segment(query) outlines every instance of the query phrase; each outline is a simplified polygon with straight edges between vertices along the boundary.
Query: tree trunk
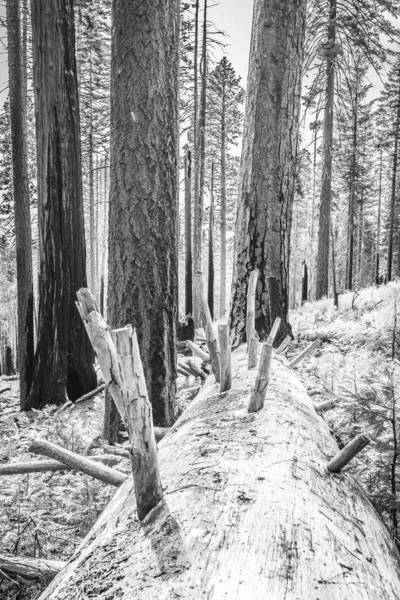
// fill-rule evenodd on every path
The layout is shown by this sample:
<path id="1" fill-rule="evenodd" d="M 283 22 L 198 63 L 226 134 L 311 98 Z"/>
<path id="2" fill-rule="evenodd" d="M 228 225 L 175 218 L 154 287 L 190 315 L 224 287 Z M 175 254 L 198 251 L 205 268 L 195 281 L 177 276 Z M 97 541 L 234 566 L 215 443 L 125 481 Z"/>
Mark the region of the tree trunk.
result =
<path id="1" fill-rule="evenodd" d="M 267 277 L 271 275 L 277 278 L 283 303 L 283 329 L 289 329 L 287 321 L 288 306 L 290 233 L 294 190 L 300 104 L 301 78 L 305 21 L 305 1 L 301 0 L 295 3 L 277 3 L 271 0 L 256 0 L 254 7 L 243 144 L 240 174 L 238 213 L 236 226 L 232 308 L 230 317 L 236 345 L 245 338 L 246 318 L 246 294 L 250 272 L 258 268 L 260 272 L 256 296 L 256 329 L 261 339 L 265 338 L 271 327 L 268 309 Z"/>
<path id="2" fill-rule="evenodd" d="M 128 324 L 136 327 L 149 397 L 152 404 L 155 424 L 169 425 L 174 417 L 174 403 L 176 371 L 176 329 L 178 273 L 177 244 L 177 164 L 178 44 L 179 22 L 178 0 L 172 0 L 168 3 L 145 3 L 139 0 L 116 0 L 113 4 L 112 62 L 111 67 L 111 173 L 109 239 L 109 270 L 108 321 L 113 329 Z"/>
<path id="3" fill-rule="evenodd" d="M 200 101 L 197 136 L 197 164 L 198 192 L 194 215 L 194 270 L 195 274 L 202 272 L 202 251 L 203 245 L 202 241 L 203 233 L 204 209 L 205 171 L 205 137 L 207 97 L 207 4 L 208 0 L 204 0 L 203 38 L 202 45 L 201 73 L 201 82 Z M 200 309 L 201 311 L 201 294 L 199 289 L 194 284 L 194 312 L 195 328 L 199 328 L 201 325 Z"/>
<path id="4" fill-rule="evenodd" d="M 375 269 L 375 282 L 377 286 L 379 283 L 380 257 L 380 239 L 381 217 L 381 205 L 382 191 L 382 187 L 383 147 L 381 143 L 380 148 L 380 156 L 379 179 L 379 184 L 378 207 L 377 223 L 376 246 Z"/>
<path id="5" fill-rule="evenodd" d="M 12 150 L 15 238 L 17 271 L 18 337 L 18 365 L 20 376 L 20 404 L 22 409 L 26 400 L 32 380 L 34 351 L 34 321 L 33 316 L 34 304 L 33 289 L 32 246 L 27 147 L 26 98 L 26 83 L 25 79 L 26 69 L 26 57 L 21 44 L 20 9 L 20 2 L 13 0 L 6 1 L 7 24 L 10 115 Z"/>
<path id="6" fill-rule="evenodd" d="M 89 279 L 90 283 L 90 287 L 95 297 L 97 297 L 96 264 L 95 247 L 96 243 L 95 234 L 95 205 L 94 182 L 94 170 L 93 157 L 94 153 L 93 140 L 93 114 L 92 99 L 93 95 L 92 86 L 92 58 L 90 50 L 89 59 L 89 92 L 88 96 L 89 104 L 89 124 L 88 147 L 89 188 L 89 221 L 90 243 L 90 275 Z"/>
<path id="7" fill-rule="evenodd" d="M 225 87 L 225 80 L 224 78 L 222 94 L 221 121 L 220 174 L 220 261 L 220 318 L 223 318 L 226 311 L 226 282 L 227 272 L 226 268 L 227 256 L 226 238 L 227 230 L 226 214 L 227 210 L 226 187 L 226 124 L 225 120 L 226 110 Z"/>
<path id="8" fill-rule="evenodd" d="M 389 226 L 388 237 L 387 271 L 387 281 L 391 281 L 392 277 L 393 242 L 396 197 L 397 177 L 398 153 L 398 147 L 400 128 L 400 81 L 399 81 L 397 113 L 394 136 L 394 149 L 393 156 L 392 179 L 391 199 L 390 206 Z"/>
<path id="9" fill-rule="evenodd" d="M 192 155 L 191 151 L 186 151 L 185 160 L 185 244 L 185 315 L 193 315 L 193 278 L 192 249 L 192 201 L 191 194 L 192 172 Z"/>
<path id="10" fill-rule="evenodd" d="M 308 299 L 308 270 L 307 265 L 304 261 L 303 266 L 302 285 L 301 304 L 307 303 Z"/>
<path id="11" fill-rule="evenodd" d="M 355 95 L 353 119 L 352 151 L 350 173 L 349 208 L 348 232 L 347 255 L 346 289 L 351 290 L 353 289 L 353 271 L 354 249 L 354 213 L 356 198 L 355 190 L 356 178 L 356 164 L 357 142 L 357 123 L 358 117 L 357 112 L 358 104 L 357 89 Z"/>
<path id="12" fill-rule="evenodd" d="M 212 320 L 214 317 L 214 198 L 213 194 L 214 182 L 214 164 L 212 164 L 211 171 L 210 199 L 209 218 L 208 253 L 208 304 Z"/>
<path id="13" fill-rule="evenodd" d="M 338 307 L 338 294 L 337 287 L 336 270 L 335 249 L 334 236 L 332 224 L 331 225 L 331 234 L 332 256 L 332 271 L 333 289 L 334 305 L 337 309 Z"/>
<path id="14" fill-rule="evenodd" d="M 171 598 L 217 600 L 277 599 L 294 600 L 394 600 L 400 588 L 399 555 L 384 525 L 359 483 L 347 473 L 339 477 L 328 474 L 326 465 L 337 454 L 338 448 L 325 422 L 316 412 L 305 388 L 293 372 L 273 357 L 264 409 L 251 416 L 243 407 L 254 381 L 254 371 L 246 371 L 245 346 L 232 355 L 235 392 L 215 400 L 215 384 L 211 377 L 198 396 L 159 444 L 159 458 L 165 491 L 164 500 L 140 523 L 134 519 L 134 492 L 131 478 L 120 488 L 67 566 L 43 593 L 40 600 L 75 600 L 84 588 L 86 596 L 100 600 L 111 598 L 143 600 L 150 598 Z"/>
<path id="15" fill-rule="evenodd" d="M 329 254 L 330 224 L 331 203 L 332 155 L 334 112 L 335 74 L 336 30 L 337 0 L 329 0 L 329 20 L 327 45 L 326 54 L 326 89 L 323 130 L 323 148 L 322 181 L 319 212 L 319 224 L 316 277 L 316 301 L 328 295 Z"/>
<path id="16" fill-rule="evenodd" d="M 39 285 L 39 314 L 38 337 L 32 386 L 24 408 L 40 408 L 49 403 L 60 404 L 64 402 L 66 393 L 72 401 L 96 387 L 96 378 L 93 366 L 94 355 L 75 304 L 75 291 L 86 284 L 86 256 L 84 230 L 78 93 L 75 54 L 75 38 L 73 1 L 50 0 L 45 4 L 39 0 L 32 0 L 32 17 L 37 145 L 38 210 L 40 262 Z"/>
<path id="17" fill-rule="evenodd" d="M 194 84 L 193 92 L 194 96 L 193 109 L 193 159 L 194 185 L 193 189 L 194 195 L 193 235 L 193 259 L 192 272 L 195 273 L 202 270 L 202 262 L 201 258 L 202 254 L 202 230 L 203 210 L 200 204 L 199 189 L 199 161 L 198 128 L 198 56 L 199 34 L 199 18 L 200 0 L 195 0 L 195 21 L 194 44 L 193 75 Z M 196 288 L 195 281 L 193 277 L 193 291 L 192 295 L 193 305 L 193 316 L 195 324 L 195 328 L 199 328 L 201 324 L 200 309 L 201 311 L 201 300 L 199 296 L 199 292 Z"/>

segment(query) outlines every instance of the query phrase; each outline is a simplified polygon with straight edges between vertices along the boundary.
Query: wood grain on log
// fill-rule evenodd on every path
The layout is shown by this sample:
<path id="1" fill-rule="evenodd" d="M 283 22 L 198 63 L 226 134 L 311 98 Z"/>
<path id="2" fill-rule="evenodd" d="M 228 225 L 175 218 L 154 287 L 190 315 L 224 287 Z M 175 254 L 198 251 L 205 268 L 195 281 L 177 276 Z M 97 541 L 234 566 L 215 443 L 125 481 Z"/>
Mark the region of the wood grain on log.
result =
<path id="1" fill-rule="evenodd" d="M 61 561 L 33 558 L 27 558 L 20 556 L 12 556 L 0 555 L 0 570 L 13 577 L 20 577 L 30 582 L 39 582 L 43 584 L 48 584 L 60 571 L 64 567 L 66 563 Z"/>
<path id="2" fill-rule="evenodd" d="M 247 350 L 249 353 L 251 339 L 255 331 L 255 299 L 259 270 L 255 268 L 250 274 L 248 285 L 247 296 L 246 326 L 246 334 Z"/>
<path id="3" fill-rule="evenodd" d="M 40 600 L 77 600 L 84 588 L 86 596 L 98 600 L 147 600 L 151 598 L 194 600 L 398 600 L 400 587 L 400 558 L 389 533 L 362 488 L 352 476 L 331 477 L 325 465 L 337 452 L 338 448 L 325 422 L 316 413 L 306 390 L 293 371 L 277 360 L 272 361 L 267 410 L 248 415 L 245 405 L 255 374 L 248 370 L 244 345 L 232 354 L 233 387 L 229 394 L 217 400 L 218 386 L 209 377 L 196 399 L 173 426 L 173 435 L 166 436 L 159 444 L 159 459 L 165 488 L 164 499 L 142 523 L 132 518 L 133 488 L 131 479 L 121 486 L 68 564 L 43 593 Z"/>
<path id="4" fill-rule="evenodd" d="M 43 460 L 41 461 L 30 461 L 11 463 L 0 465 L 0 476 L 11 475 L 16 475 L 30 473 L 65 471 L 70 471 L 72 468 L 61 462 L 54 460 Z M 115 459 L 115 456 L 109 455 L 90 455 L 90 460 L 111 466 L 113 466 L 119 461 Z"/>
<path id="5" fill-rule="evenodd" d="M 115 486 L 119 486 L 126 480 L 127 476 L 120 472 L 104 465 L 99 464 L 89 458 L 79 455 L 45 440 L 38 440 L 32 442 L 29 448 L 29 452 L 46 456 L 56 460 L 68 466 L 72 469 L 80 471 L 94 478 Z"/>

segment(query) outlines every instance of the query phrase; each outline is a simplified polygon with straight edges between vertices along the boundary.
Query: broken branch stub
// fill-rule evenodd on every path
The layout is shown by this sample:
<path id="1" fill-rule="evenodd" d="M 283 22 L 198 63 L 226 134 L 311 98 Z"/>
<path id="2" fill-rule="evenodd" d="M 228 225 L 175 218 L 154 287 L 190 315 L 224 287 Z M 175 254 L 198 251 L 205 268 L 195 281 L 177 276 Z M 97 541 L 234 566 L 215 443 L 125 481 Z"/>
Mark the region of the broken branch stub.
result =
<path id="1" fill-rule="evenodd" d="M 258 371 L 254 387 L 251 394 L 248 407 L 248 413 L 257 412 L 263 408 L 270 375 L 270 371 L 273 349 L 272 344 L 264 343 L 262 349 L 260 358 Z"/>
<path id="2" fill-rule="evenodd" d="M 153 428 L 152 409 L 149 400 L 135 331 L 130 326 L 111 332 L 98 310 L 93 296 L 88 289 L 83 288 L 78 291 L 78 308 L 97 356 L 102 373 L 111 395 L 127 428 L 131 450 L 131 460 L 134 479 L 138 516 L 141 521 L 163 497 Z"/>
<path id="3" fill-rule="evenodd" d="M 285 337 L 285 338 L 280 345 L 276 351 L 276 354 L 282 354 L 288 347 L 291 341 L 291 337 L 289 335 Z"/>
<path id="4" fill-rule="evenodd" d="M 217 336 L 211 316 L 206 295 L 205 293 L 203 277 L 202 273 L 195 273 L 195 279 L 198 283 L 199 289 L 201 292 L 200 299 L 201 297 L 201 305 L 200 309 L 203 326 L 205 330 L 206 338 L 209 351 L 212 369 L 218 384 L 220 381 L 220 370 L 219 349 Z"/>
<path id="5" fill-rule="evenodd" d="M 370 438 L 365 434 L 360 434 L 351 441 L 339 452 L 335 456 L 327 465 L 328 471 L 335 473 L 339 473 L 359 452 L 371 442 Z"/>
<path id="6" fill-rule="evenodd" d="M 141 521 L 161 500 L 163 496 L 153 424 L 152 408 L 149 399 L 139 349 L 136 331 L 130 325 L 111 332 L 116 347 L 119 366 L 123 381 L 123 401 L 126 412 L 126 421 L 128 425 L 131 459 L 137 505 L 138 516 Z"/>
<path id="7" fill-rule="evenodd" d="M 231 375 L 231 352 L 229 334 L 229 327 L 228 323 L 223 323 L 218 326 L 219 343 L 220 353 L 220 393 L 228 391 L 231 387 L 232 376 Z"/>
<path id="8" fill-rule="evenodd" d="M 210 361 L 210 355 L 205 352 L 196 344 L 188 339 L 187 344 L 187 346 L 192 352 L 194 354 L 201 358 L 204 362 L 209 363 Z"/>
<path id="9" fill-rule="evenodd" d="M 246 326 L 246 330 L 247 352 L 251 351 L 250 350 L 251 339 L 252 339 L 255 329 L 255 299 L 259 270 L 255 268 L 250 274 L 247 293 L 247 305 Z M 251 368 L 250 366 L 247 368 Z"/>
<path id="10" fill-rule="evenodd" d="M 258 331 L 254 330 L 249 343 L 248 348 L 248 369 L 251 369 L 257 366 L 258 350 L 259 337 L 257 332 Z"/>

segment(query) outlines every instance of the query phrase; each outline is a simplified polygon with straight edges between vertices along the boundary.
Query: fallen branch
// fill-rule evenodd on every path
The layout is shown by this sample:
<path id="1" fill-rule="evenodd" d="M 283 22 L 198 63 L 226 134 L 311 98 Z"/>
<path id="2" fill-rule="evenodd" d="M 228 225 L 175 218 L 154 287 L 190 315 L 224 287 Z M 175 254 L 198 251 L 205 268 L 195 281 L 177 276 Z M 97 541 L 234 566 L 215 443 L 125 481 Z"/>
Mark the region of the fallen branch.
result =
<path id="1" fill-rule="evenodd" d="M 322 393 L 322 391 L 318 389 L 310 389 L 312 390 L 307 390 L 308 395 L 311 397 L 315 396 L 316 395 L 321 395 Z"/>
<path id="2" fill-rule="evenodd" d="M 199 346 L 193 342 L 189 341 L 187 341 L 187 346 L 192 352 L 194 354 L 201 358 L 203 361 L 208 363 L 211 362 L 210 355 L 202 350 Z"/>
<path id="3" fill-rule="evenodd" d="M 79 398 L 75 401 L 75 404 L 82 402 L 91 398 L 102 392 L 102 391 L 106 389 L 106 384 L 101 385 L 95 389 Z"/>
<path id="4" fill-rule="evenodd" d="M 69 471 L 74 470 L 69 466 L 56 460 L 43 460 L 41 461 L 35 461 L 8 463 L 9 464 L 0 465 L 0 476 L 11 475 L 17 475 L 29 473 L 51 472 L 64 471 Z M 105 464 L 108 466 L 114 466 L 116 462 L 115 456 L 104 454 L 106 455 L 94 455 L 89 458 L 91 460 Z"/>
<path id="5" fill-rule="evenodd" d="M 107 452 L 111 454 L 112 454 L 126 458 L 130 458 L 130 455 L 128 450 L 117 446 L 103 445 L 103 449 Z"/>
<path id="6" fill-rule="evenodd" d="M 282 354 L 288 347 L 291 341 L 291 338 L 288 334 L 277 349 L 276 352 L 276 354 Z"/>
<path id="7" fill-rule="evenodd" d="M 19 556 L 15 557 L 0 555 L 0 570 L 9 575 L 21 577 L 30 582 L 35 581 L 47 584 L 59 573 L 66 563 L 59 561 L 34 558 L 27 558 Z"/>
<path id="8" fill-rule="evenodd" d="M 188 367 L 195 376 L 200 377 L 203 381 L 205 380 L 207 376 L 202 369 L 197 366 L 192 360 L 188 360 Z"/>
<path id="9" fill-rule="evenodd" d="M 288 364 L 289 368 L 292 368 L 301 362 L 304 358 L 310 354 L 319 343 L 319 339 L 316 339 L 296 357 Z"/>
<path id="10" fill-rule="evenodd" d="M 325 412 L 332 409 L 336 407 L 337 405 L 336 403 L 330 400 L 326 400 L 328 401 L 325 401 L 315 405 L 315 408 L 316 412 L 321 413 Z"/>
<path id="11" fill-rule="evenodd" d="M 47 441 L 38 439 L 32 442 L 29 448 L 29 452 L 46 456 L 56 460 L 68 466 L 72 469 L 80 471 L 94 478 L 115 486 L 119 486 L 126 480 L 127 476 L 120 472 L 104 465 L 99 464 L 92 460 L 60 447 Z"/>
<path id="12" fill-rule="evenodd" d="M 10 387 L 9 387 L 2 389 L 1 391 L 0 389 L 0 394 L 2 394 L 6 392 L 6 391 L 10 391 L 12 388 Z"/>
<path id="13" fill-rule="evenodd" d="M 177 373 L 183 376 L 187 377 L 187 376 L 191 374 L 189 373 L 182 368 L 181 367 L 179 364 L 177 368 Z"/>

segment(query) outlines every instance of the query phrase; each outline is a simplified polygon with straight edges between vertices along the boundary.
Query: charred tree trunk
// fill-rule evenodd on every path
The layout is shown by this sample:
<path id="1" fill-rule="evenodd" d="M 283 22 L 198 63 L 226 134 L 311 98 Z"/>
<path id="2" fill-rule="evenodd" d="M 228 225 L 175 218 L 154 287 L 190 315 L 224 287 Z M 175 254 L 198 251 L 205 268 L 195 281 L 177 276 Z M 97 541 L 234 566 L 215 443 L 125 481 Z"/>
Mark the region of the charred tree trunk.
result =
<path id="1" fill-rule="evenodd" d="M 193 275 L 192 252 L 192 200 L 191 195 L 192 173 L 192 152 L 187 150 L 185 158 L 185 232 L 185 315 L 193 315 Z"/>
<path id="2" fill-rule="evenodd" d="M 303 266 L 302 287 L 301 304 L 307 303 L 308 299 L 308 270 L 307 265 L 304 261 Z"/>
<path id="3" fill-rule="evenodd" d="M 158 454 L 165 492 L 163 501 L 140 523 L 134 519 L 134 492 L 131 478 L 119 488 L 114 497 L 69 563 L 41 596 L 41 600 L 75 600 L 84 588 L 87 597 L 103 600 L 114 598 L 122 600 L 175 597 L 190 600 L 304 599 L 311 600 L 394 600 L 400 588 L 399 555 L 387 530 L 359 483 L 348 473 L 339 477 L 328 474 L 327 465 L 339 450 L 324 420 L 317 414 L 305 388 L 293 372 L 273 355 L 264 408 L 255 415 L 249 415 L 243 407 L 254 381 L 255 372 L 247 369 L 245 351 L 243 347 L 232 354 L 233 392 L 215 399 L 215 386 L 211 378 L 197 397 L 159 444 Z"/>
<path id="4" fill-rule="evenodd" d="M 236 345 L 245 338 L 246 322 L 246 294 L 250 272 L 258 268 L 260 272 L 256 295 L 256 330 L 262 340 L 268 334 L 271 326 L 268 309 L 267 277 L 271 275 L 277 278 L 283 304 L 282 315 L 282 329 L 288 333 L 290 328 L 287 321 L 288 307 L 288 283 L 290 236 L 295 178 L 300 102 L 302 60 L 305 23 L 305 0 L 294 3 L 277 3 L 270 0 L 256 0 L 254 8 L 243 144 L 240 174 L 238 215 L 236 226 L 232 305 L 230 319 Z"/>
<path id="5" fill-rule="evenodd" d="M 19 1 L 13 0 L 6 1 L 7 24 L 9 85 L 11 137 L 12 143 L 13 184 L 14 205 L 15 237 L 17 271 L 18 337 L 18 366 L 20 374 L 20 404 L 23 409 L 31 385 L 33 370 L 34 348 L 34 312 L 31 223 L 27 150 L 26 95 L 26 57 L 21 44 L 20 5 Z"/>
<path id="6" fill-rule="evenodd" d="M 97 387 L 93 365 L 94 355 L 75 304 L 75 291 L 86 284 L 86 256 L 84 230 L 78 92 L 75 52 L 75 35 L 73 1 L 50 0 L 45 4 L 39 0 L 32 0 L 32 21 L 37 144 L 38 209 L 40 260 L 39 285 L 39 314 L 38 337 L 32 386 L 24 408 L 40 408 L 49 403 L 62 404 L 67 394 L 72 401 Z"/>
<path id="7" fill-rule="evenodd" d="M 178 88 L 178 64 L 179 0 L 172 0 L 168 3 L 145 3 L 140 0 L 116 0 L 113 4 L 113 24 L 111 74 L 111 160 L 109 250 L 108 321 L 113 329 L 129 323 L 136 327 L 149 397 L 152 403 L 155 424 L 169 425 L 174 417 L 174 405 L 176 370 L 176 348 L 177 282 L 178 267 L 177 254 L 177 192 Z"/>
<path id="8" fill-rule="evenodd" d="M 322 181 L 319 212 L 319 225 L 315 292 L 317 301 L 328 294 L 329 254 L 331 200 L 332 190 L 331 186 L 332 172 L 332 155 L 334 112 L 335 74 L 336 30 L 337 0 L 329 0 L 329 19 L 326 64 L 326 84 L 323 135 L 323 150 Z"/>

